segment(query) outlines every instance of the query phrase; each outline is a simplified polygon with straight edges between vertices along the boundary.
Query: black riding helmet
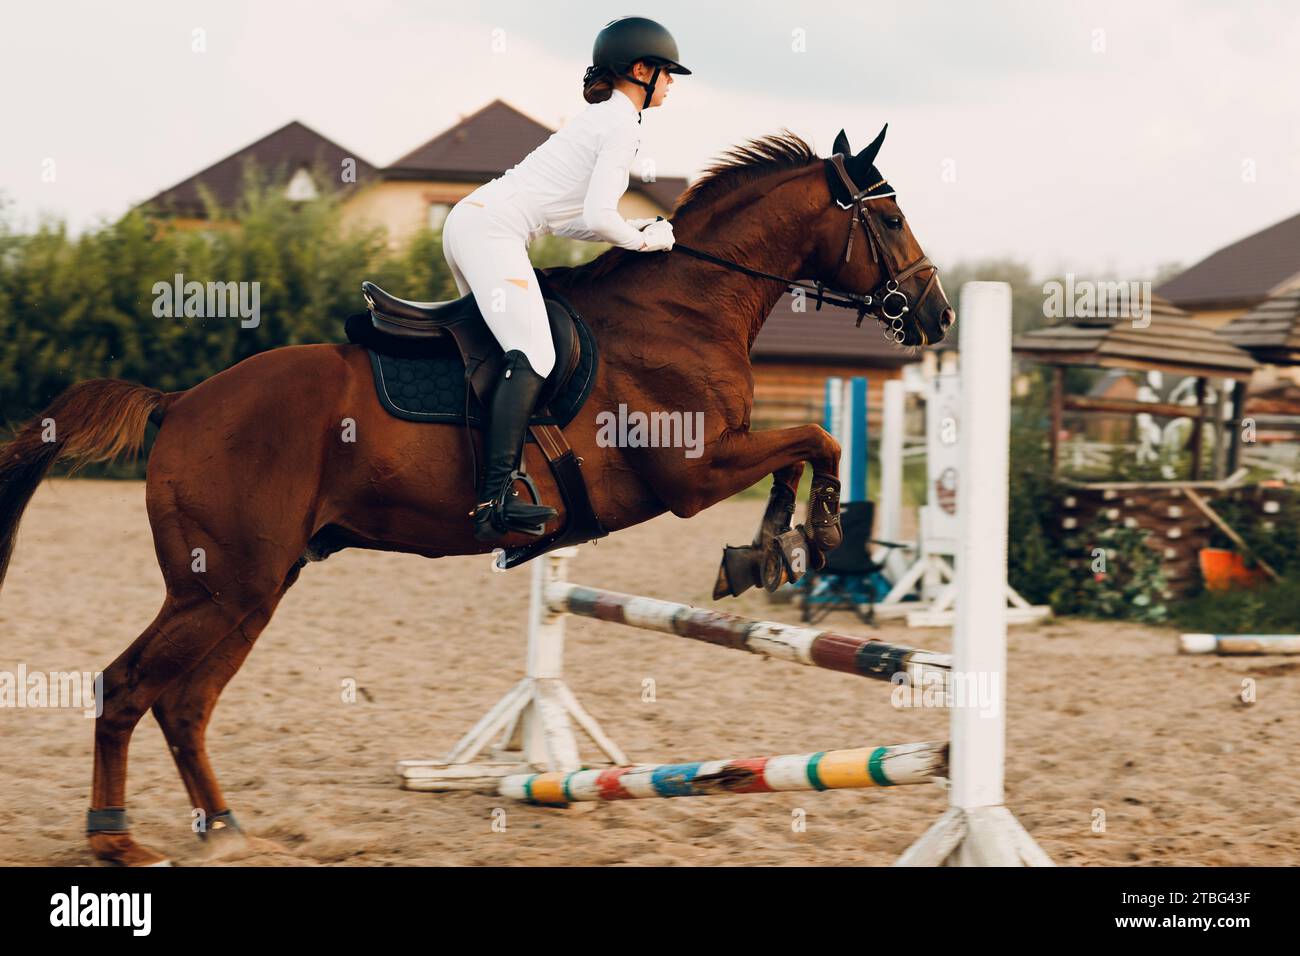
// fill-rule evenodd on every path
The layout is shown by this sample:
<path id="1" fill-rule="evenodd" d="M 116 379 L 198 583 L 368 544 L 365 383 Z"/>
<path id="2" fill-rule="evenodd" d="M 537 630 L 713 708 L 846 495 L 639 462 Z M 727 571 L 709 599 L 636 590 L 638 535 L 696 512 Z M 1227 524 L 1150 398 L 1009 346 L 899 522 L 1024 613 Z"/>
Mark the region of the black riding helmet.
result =
<path id="1" fill-rule="evenodd" d="M 672 35 L 660 24 L 648 18 L 629 16 L 612 21 L 605 26 L 596 37 L 589 76 L 595 71 L 606 68 L 646 89 L 646 95 L 642 108 L 648 107 L 660 72 L 665 69 L 671 73 L 688 75 L 692 72 L 678 62 L 678 48 Z M 648 83 L 638 80 L 630 74 L 631 67 L 638 59 L 654 63 L 654 71 Z"/>

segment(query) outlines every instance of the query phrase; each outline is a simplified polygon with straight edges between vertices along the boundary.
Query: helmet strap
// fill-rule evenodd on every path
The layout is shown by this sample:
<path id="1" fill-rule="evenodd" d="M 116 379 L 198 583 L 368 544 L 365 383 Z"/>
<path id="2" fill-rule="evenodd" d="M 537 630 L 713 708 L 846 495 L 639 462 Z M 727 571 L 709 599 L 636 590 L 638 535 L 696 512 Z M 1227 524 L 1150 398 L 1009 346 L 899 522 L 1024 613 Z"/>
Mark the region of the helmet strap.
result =
<path id="1" fill-rule="evenodd" d="M 650 80 L 647 82 L 639 80 L 633 75 L 630 69 L 624 76 L 624 77 L 637 85 L 646 89 L 646 95 L 641 110 L 649 108 L 658 77 L 662 70 L 662 64 L 655 64 L 654 70 Z"/>

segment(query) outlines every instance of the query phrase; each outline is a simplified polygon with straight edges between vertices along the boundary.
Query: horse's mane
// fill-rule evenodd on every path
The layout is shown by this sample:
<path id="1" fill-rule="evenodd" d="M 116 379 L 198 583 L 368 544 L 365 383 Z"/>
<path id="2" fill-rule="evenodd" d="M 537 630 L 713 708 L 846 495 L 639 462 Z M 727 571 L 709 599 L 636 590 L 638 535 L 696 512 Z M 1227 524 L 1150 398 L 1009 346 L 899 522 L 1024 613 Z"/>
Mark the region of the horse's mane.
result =
<path id="1" fill-rule="evenodd" d="M 709 166 L 700 177 L 684 191 L 675 204 L 669 216 L 678 217 L 708 205 L 721 196 L 778 172 L 807 166 L 821 159 L 801 137 L 786 129 L 779 133 L 766 135 L 731 148 Z M 637 253 L 617 247 L 608 250 L 590 262 L 568 269 L 554 270 L 562 281 L 587 283 L 605 276 Z"/>

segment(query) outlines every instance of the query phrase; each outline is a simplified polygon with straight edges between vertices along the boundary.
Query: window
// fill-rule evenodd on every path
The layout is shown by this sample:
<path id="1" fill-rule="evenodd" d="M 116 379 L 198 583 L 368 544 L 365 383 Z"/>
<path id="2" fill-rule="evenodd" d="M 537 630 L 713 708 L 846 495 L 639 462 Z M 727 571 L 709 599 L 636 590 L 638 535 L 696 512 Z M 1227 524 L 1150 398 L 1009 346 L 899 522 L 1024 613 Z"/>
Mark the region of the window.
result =
<path id="1" fill-rule="evenodd" d="M 292 201 L 307 201 L 317 198 L 318 191 L 307 169 L 301 168 L 292 177 L 286 189 L 286 197 Z"/>
<path id="2" fill-rule="evenodd" d="M 428 221 L 429 227 L 433 230 L 437 231 L 441 228 L 451 208 L 450 204 L 444 203 L 433 203 L 429 206 Z"/>

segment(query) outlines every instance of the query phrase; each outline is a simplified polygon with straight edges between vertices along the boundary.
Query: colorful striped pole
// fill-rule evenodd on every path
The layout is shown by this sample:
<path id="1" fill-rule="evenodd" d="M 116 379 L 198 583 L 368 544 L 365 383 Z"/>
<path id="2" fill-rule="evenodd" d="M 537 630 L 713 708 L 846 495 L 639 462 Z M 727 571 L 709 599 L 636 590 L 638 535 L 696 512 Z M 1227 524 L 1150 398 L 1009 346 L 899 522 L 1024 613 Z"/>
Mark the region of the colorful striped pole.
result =
<path id="1" fill-rule="evenodd" d="M 780 792 L 870 788 L 930 782 L 947 774 L 947 744 L 943 741 L 806 754 L 672 764 L 513 775 L 501 780 L 500 796 L 544 805 L 560 805 L 574 802 Z"/>
<path id="2" fill-rule="evenodd" d="M 919 683 L 932 673 L 947 676 L 951 668 L 950 655 L 886 643 L 874 639 L 779 623 L 758 621 L 681 604 L 557 581 L 548 584 L 545 595 L 551 612 L 571 614 L 684 637 L 778 659 L 886 681 L 903 672 Z"/>
<path id="3" fill-rule="evenodd" d="M 1240 635 L 1182 634 L 1179 638 L 1179 652 L 1185 654 L 1216 654 L 1222 656 L 1300 655 L 1300 634 L 1244 634 Z"/>

